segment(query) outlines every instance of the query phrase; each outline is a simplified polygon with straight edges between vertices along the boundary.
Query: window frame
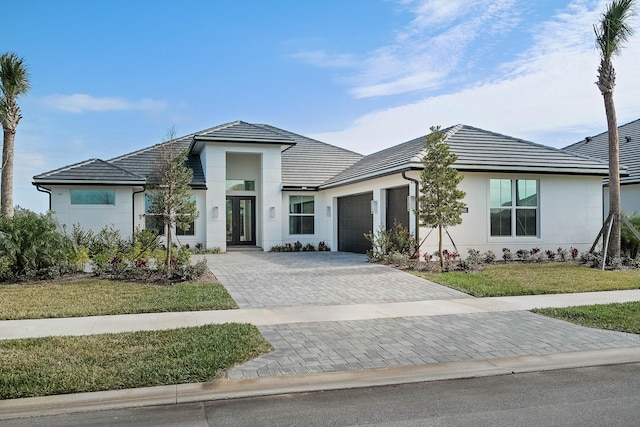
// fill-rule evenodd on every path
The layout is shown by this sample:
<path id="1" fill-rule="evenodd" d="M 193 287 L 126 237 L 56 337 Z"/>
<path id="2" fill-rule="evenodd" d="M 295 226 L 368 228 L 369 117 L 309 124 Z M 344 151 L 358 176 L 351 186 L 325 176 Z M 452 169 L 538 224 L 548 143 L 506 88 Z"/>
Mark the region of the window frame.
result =
<path id="1" fill-rule="evenodd" d="M 316 214 L 315 207 L 315 195 L 289 195 L 288 206 L 289 204 L 288 214 L 289 222 L 289 235 L 293 236 L 308 235 L 308 236 L 315 235 L 315 220 Z M 312 228 L 311 233 L 304 233 L 304 228 L 305 230 L 304 221 L 309 218 L 311 218 L 311 224 Z M 292 207 L 296 205 L 292 202 L 297 198 L 301 206 L 300 212 L 292 212 Z M 310 200 L 313 204 L 312 212 L 303 212 L 305 203 L 308 203 Z M 299 226 L 300 232 L 294 229 L 294 221 L 299 219 Z"/>
<path id="2" fill-rule="evenodd" d="M 117 202 L 117 190 L 110 188 L 103 188 L 105 189 L 93 188 L 88 189 L 86 188 L 70 188 L 69 191 L 69 202 L 70 206 L 77 207 L 115 207 Z M 112 201 L 112 203 L 74 203 L 74 192 L 78 198 L 79 192 L 83 193 L 98 192 L 105 193 L 106 199 L 112 199 L 106 201 Z"/>
<path id="3" fill-rule="evenodd" d="M 527 178 L 490 178 L 488 195 L 489 201 L 489 218 L 488 231 L 490 239 L 498 239 L 502 238 L 511 239 L 540 239 L 540 180 Z M 492 192 L 492 181 L 508 181 L 510 186 L 509 200 L 509 204 L 494 204 L 495 195 Z M 509 234 L 493 234 L 493 216 L 496 210 L 508 211 L 510 224 L 509 229 Z M 523 214 L 529 211 L 533 211 L 535 218 L 535 234 L 519 234 L 519 227 L 518 222 L 519 214 Z M 525 197 L 518 200 L 518 187 L 519 183 L 524 183 L 526 189 L 528 183 L 535 183 L 534 193 L 535 197 L 535 205 L 529 205 L 531 195 L 528 198 L 525 190 Z M 498 197 L 499 202 L 503 200 L 502 197 Z M 520 204 L 521 200 L 526 203 Z M 524 225 L 520 227 L 527 229 Z"/>

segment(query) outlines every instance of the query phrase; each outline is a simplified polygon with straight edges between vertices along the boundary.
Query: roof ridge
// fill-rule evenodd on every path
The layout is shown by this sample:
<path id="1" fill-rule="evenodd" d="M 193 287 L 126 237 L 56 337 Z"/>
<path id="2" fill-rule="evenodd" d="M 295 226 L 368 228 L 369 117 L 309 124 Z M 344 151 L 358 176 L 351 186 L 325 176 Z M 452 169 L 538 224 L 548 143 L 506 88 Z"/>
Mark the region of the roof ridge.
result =
<path id="1" fill-rule="evenodd" d="M 101 161 L 105 162 L 101 159 L 97 158 L 92 158 L 85 160 L 69 165 L 64 166 L 38 175 L 36 175 L 32 178 L 41 177 L 43 177 L 49 175 L 66 170 L 67 170 L 83 166 L 95 161 Z"/>
<path id="2" fill-rule="evenodd" d="M 263 126 L 272 129 L 276 132 L 295 136 L 300 138 L 319 143 L 347 152 L 358 155 L 364 157 L 362 154 L 348 149 L 313 138 L 293 132 L 267 124 L 253 124 L 256 126 Z"/>

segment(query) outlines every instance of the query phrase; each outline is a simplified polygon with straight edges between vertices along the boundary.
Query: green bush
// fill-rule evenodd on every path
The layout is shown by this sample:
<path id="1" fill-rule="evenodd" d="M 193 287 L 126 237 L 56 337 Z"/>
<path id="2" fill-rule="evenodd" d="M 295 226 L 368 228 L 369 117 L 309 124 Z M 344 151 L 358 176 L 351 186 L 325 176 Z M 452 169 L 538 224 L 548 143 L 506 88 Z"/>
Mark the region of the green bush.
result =
<path id="1" fill-rule="evenodd" d="M 17 208 L 13 218 L 0 217 L 0 280 L 14 280 L 50 278 L 77 270 L 75 261 L 79 258 L 73 241 L 60 230 L 57 224 L 50 215 L 37 214 L 29 210 Z"/>
<path id="2" fill-rule="evenodd" d="M 372 249 L 366 252 L 368 259 L 373 262 L 382 261 L 391 254 L 400 254 L 408 258 L 415 254 L 417 246 L 417 241 L 406 228 L 396 221 L 393 228 L 388 230 L 381 226 L 376 233 L 366 233 L 364 237 L 372 243 Z"/>
<path id="3" fill-rule="evenodd" d="M 638 253 L 640 252 L 640 242 L 630 230 L 625 226 L 623 226 L 621 236 L 621 247 L 622 253 L 626 254 L 630 258 L 634 259 L 638 257 Z M 640 231 L 640 216 L 635 214 L 628 218 L 631 223 L 636 229 L 636 230 Z"/>

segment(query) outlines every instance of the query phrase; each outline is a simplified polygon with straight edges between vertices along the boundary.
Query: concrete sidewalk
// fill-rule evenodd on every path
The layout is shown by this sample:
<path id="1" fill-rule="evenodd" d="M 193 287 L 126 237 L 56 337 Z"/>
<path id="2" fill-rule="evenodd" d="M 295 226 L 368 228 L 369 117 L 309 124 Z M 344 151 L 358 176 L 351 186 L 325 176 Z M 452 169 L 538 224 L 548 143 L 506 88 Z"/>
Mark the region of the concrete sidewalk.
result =
<path id="1" fill-rule="evenodd" d="M 78 335 L 187 327 L 215 323 L 238 322 L 255 324 L 274 347 L 274 351 L 227 371 L 226 378 L 206 383 L 0 401 L 0 419 L 24 416 L 294 392 L 393 384 L 406 382 L 481 376 L 618 363 L 640 362 L 640 335 L 587 328 L 528 312 L 532 308 L 640 301 L 640 290 L 487 298 L 476 298 L 388 267 L 366 263 L 363 256 L 340 253 L 274 254 L 254 252 L 207 256 L 209 267 L 241 307 L 237 310 L 142 314 L 77 318 L 0 321 L 0 339 L 6 339 L 60 335 Z"/>
<path id="2" fill-rule="evenodd" d="M 634 301 L 640 301 L 640 289 L 632 290 L 563 294 L 434 300 L 401 302 L 318 306 L 306 306 L 246 309 L 134 314 L 51 319 L 14 320 L 0 321 L 0 340 L 54 336 L 74 336 L 96 334 L 170 329 L 232 322 L 253 324 L 257 326 L 384 319 L 411 317 L 427 317 L 449 315 L 480 313 L 494 313 L 530 310 L 534 308 L 559 307 Z"/>

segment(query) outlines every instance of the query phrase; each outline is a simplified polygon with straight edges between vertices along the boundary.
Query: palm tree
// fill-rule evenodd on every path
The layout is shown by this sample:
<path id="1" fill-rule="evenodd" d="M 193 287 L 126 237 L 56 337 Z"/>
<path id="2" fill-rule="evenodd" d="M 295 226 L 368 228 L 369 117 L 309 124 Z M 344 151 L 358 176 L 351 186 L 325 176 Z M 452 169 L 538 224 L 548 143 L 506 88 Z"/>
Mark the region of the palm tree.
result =
<path id="1" fill-rule="evenodd" d="M 18 97 L 28 92 L 30 87 L 29 78 L 29 73 L 22 59 L 12 52 L 0 55 L 0 119 L 3 129 L 3 144 L 0 195 L 0 215 L 8 217 L 13 217 L 14 210 L 13 205 L 13 179 L 14 141 L 17 125 L 22 117 L 17 101 Z"/>
<path id="2" fill-rule="evenodd" d="M 601 58 L 598 70 L 598 79 L 596 83 L 604 99 L 608 130 L 609 158 L 609 212 L 612 217 L 613 223 L 609 237 L 609 244 L 608 257 L 613 258 L 619 258 L 621 250 L 621 222 L 619 156 L 619 146 L 617 122 L 613 97 L 613 92 L 615 85 L 615 71 L 612 64 L 612 57 L 620 53 L 624 44 L 632 34 L 633 30 L 629 24 L 630 17 L 634 15 L 634 0 L 613 0 L 602 15 L 598 24 L 594 26 L 596 42 Z"/>

